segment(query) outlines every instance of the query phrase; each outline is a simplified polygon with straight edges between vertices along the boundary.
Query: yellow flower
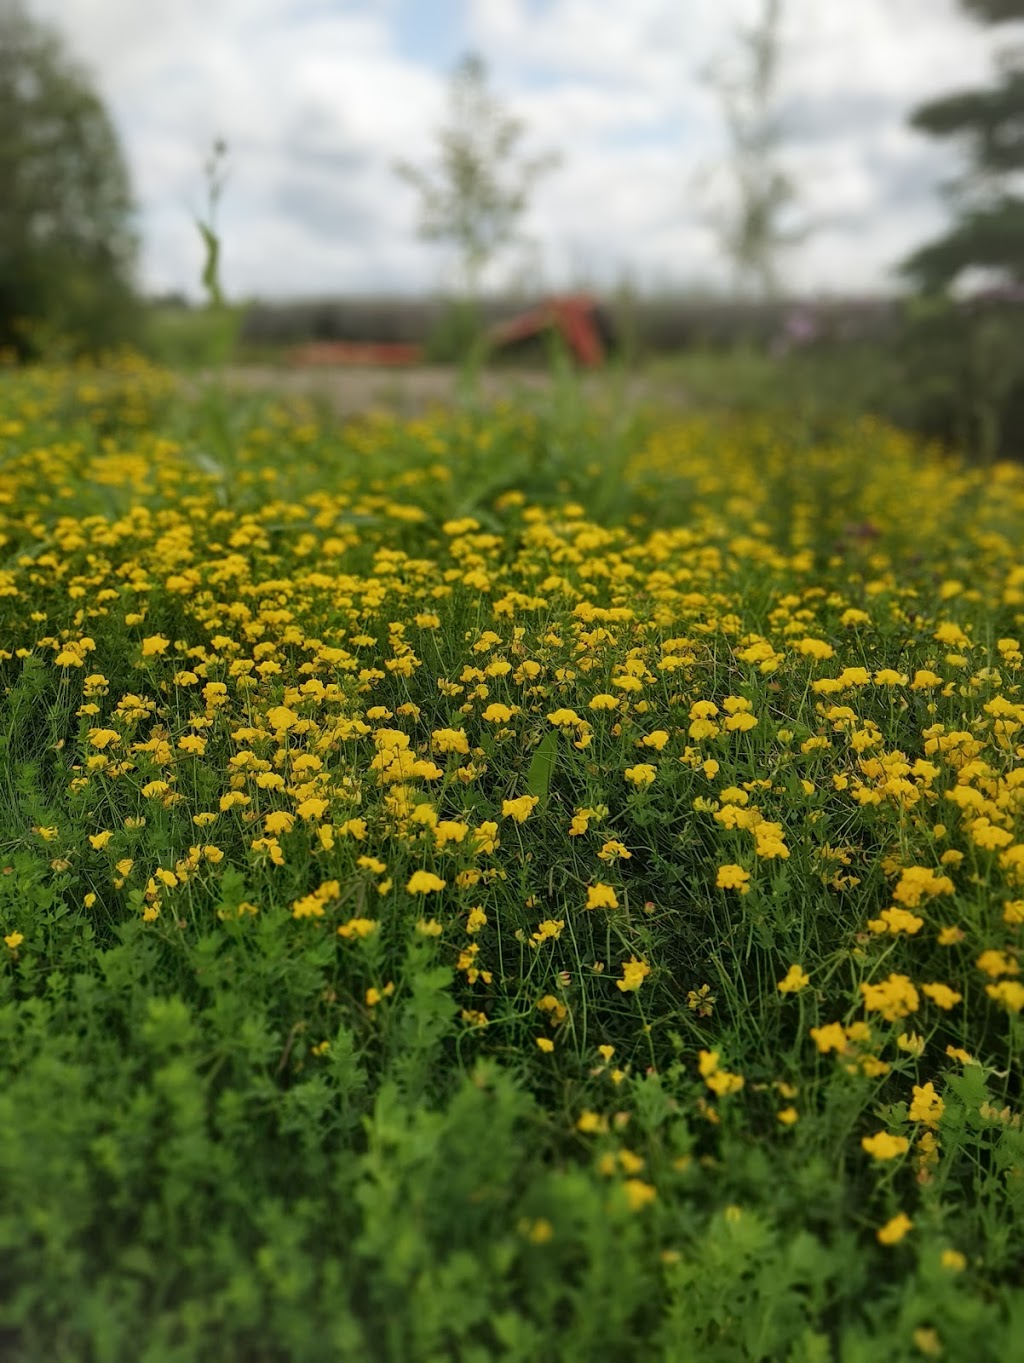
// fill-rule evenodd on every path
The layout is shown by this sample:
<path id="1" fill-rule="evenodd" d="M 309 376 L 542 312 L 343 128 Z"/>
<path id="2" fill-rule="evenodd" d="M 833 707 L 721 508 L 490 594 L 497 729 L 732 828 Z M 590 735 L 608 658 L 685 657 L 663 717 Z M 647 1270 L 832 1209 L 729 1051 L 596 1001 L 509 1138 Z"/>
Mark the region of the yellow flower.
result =
<path id="1" fill-rule="evenodd" d="M 941 982 L 922 984 L 920 988 L 922 993 L 939 1007 L 947 1011 L 963 1000 L 961 994 Z"/>
<path id="2" fill-rule="evenodd" d="M 170 645 L 170 641 L 163 636 L 159 635 L 154 635 L 143 639 L 141 645 L 141 652 L 143 657 L 160 656 L 167 650 Z"/>
<path id="3" fill-rule="evenodd" d="M 940 1260 L 941 1266 L 949 1272 L 962 1272 L 967 1266 L 967 1257 L 961 1252 L 952 1248 L 948 1248 L 942 1251 Z"/>
<path id="4" fill-rule="evenodd" d="M 964 940 L 965 935 L 962 929 L 957 926 L 953 925 L 951 926 L 945 926 L 938 932 L 936 940 L 940 946 L 950 946 L 955 945 Z"/>
<path id="5" fill-rule="evenodd" d="M 876 1231 L 876 1239 L 883 1245 L 889 1246 L 899 1243 L 912 1228 L 912 1221 L 904 1213 L 900 1212 Z"/>
<path id="6" fill-rule="evenodd" d="M 632 957 L 629 962 L 623 964 L 623 979 L 616 982 L 618 989 L 623 992 L 630 992 L 638 990 L 646 977 L 650 974 L 650 967 L 642 960 Z"/>
<path id="7" fill-rule="evenodd" d="M 955 1047 L 951 1045 L 947 1045 L 946 1050 L 946 1055 L 963 1065 L 972 1065 L 977 1063 L 974 1057 L 968 1052 L 962 1048 Z"/>
<path id="8" fill-rule="evenodd" d="M 798 993 L 810 983 L 810 978 L 800 965 L 790 965 L 787 975 L 776 985 L 780 993 Z"/>
<path id="9" fill-rule="evenodd" d="M 909 1120 L 920 1122 L 931 1128 L 937 1127 L 945 1109 L 944 1101 L 936 1094 L 933 1083 L 929 1082 L 923 1086 L 913 1085 L 913 1098 L 908 1113 Z"/>
<path id="10" fill-rule="evenodd" d="M 656 779 L 656 769 L 652 764 L 640 763 L 625 769 L 624 774 L 625 778 L 638 787 L 651 784 Z"/>
<path id="11" fill-rule="evenodd" d="M 329 800 L 315 797 L 311 797 L 296 805 L 296 812 L 304 821 L 317 820 L 321 819 L 329 807 Z"/>
<path id="12" fill-rule="evenodd" d="M 539 802 L 539 797 L 531 795 L 525 795 L 516 798 L 503 800 L 502 809 L 502 817 L 512 817 L 517 823 L 522 823 L 528 818 Z"/>
<path id="13" fill-rule="evenodd" d="M 618 697 L 605 693 L 601 693 L 593 696 L 589 703 L 589 708 L 596 710 L 612 710 L 618 708 L 620 702 Z"/>
<path id="14" fill-rule="evenodd" d="M 533 946 L 538 946 L 548 940 L 557 940 L 564 928 L 564 920 L 549 920 L 541 922 L 535 932 L 531 934 L 530 941 Z"/>
<path id="15" fill-rule="evenodd" d="M 744 1087 L 745 1081 L 741 1075 L 722 1070 L 718 1070 L 705 1077 L 705 1082 L 712 1091 L 720 1097 L 728 1096 L 739 1091 Z"/>
<path id="16" fill-rule="evenodd" d="M 661 752 L 670 740 L 670 735 L 668 731 L 661 729 L 657 729 L 643 737 L 640 741 L 643 746 L 649 747 Z"/>
<path id="17" fill-rule="evenodd" d="M 488 705 L 482 713 L 482 718 L 488 723 L 507 723 L 517 711 L 517 707 L 510 707 L 496 702 Z"/>
<path id="18" fill-rule="evenodd" d="M 810 1034 L 821 1054 L 827 1054 L 833 1050 L 842 1053 L 847 1049 L 848 1039 L 841 1023 L 835 1022 L 821 1027 L 814 1027 L 810 1028 Z"/>
<path id="19" fill-rule="evenodd" d="M 619 907 L 619 902 L 614 888 L 600 881 L 588 887 L 586 909 L 607 908 L 615 909 Z"/>
<path id="20" fill-rule="evenodd" d="M 624 1181 L 622 1186 L 625 1193 L 629 1207 L 631 1211 L 638 1211 L 657 1198 L 656 1189 L 651 1185 L 637 1178 L 629 1178 Z"/>
<path id="21" fill-rule="evenodd" d="M 835 649 L 825 641 L 809 637 L 797 642 L 795 646 L 798 652 L 805 656 L 820 660 L 827 660 L 833 658 Z"/>
<path id="22" fill-rule="evenodd" d="M 888 933 L 894 935 L 901 933 L 912 935 L 916 934 L 923 925 L 924 920 L 905 909 L 895 906 L 882 910 L 880 918 L 867 921 L 867 927 L 872 933 L 879 934 Z"/>
<path id="23" fill-rule="evenodd" d="M 919 995 L 907 976 L 900 974 L 891 974 L 886 980 L 876 984 L 862 982 L 859 987 L 864 999 L 865 1010 L 880 1012 L 885 1020 L 892 1022 L 899 1020 L 911 1013 L 916 1012 L 919 1006 Z"/>
<path id="24" fill-rule="evenodd" d="M 407 893 L 414 894 L 427 894 L 443 890 L 446 886 L 446 881 L 433 873 L 423 870 L 418 870 L 412 873 L 406 886 Z"/>
<path id="25" fill-rule="evenodd" d="M 338 927 L 337 934 L 345 938 L 365 938 L 378 929 L 377 921 L 364 918 L 356 917 Z"/>
<path id="26" fill-rule="evenodd" d="M 905 1153 L 909 1147 L 909 1140 L 905 1137 L 892 1135 L 887 1132 L 881 1131 L 872 1136 L 864 1136 L 861 1141 L 862 1148 L 876 1160 L 885 1161 L 893 1159 Z"/>
<path id="27" fill-rule="evenodd" d="M 274 811 L 267 815 L 264 821 L 264 831 L 268 836 L 275 837 L 281 833 L 288 833 L 292 831 L 295 821 L 295 816 L 285 811 Z"/>
<path id="28" fill-rule="evenodd" d="M 500 844 L 500 840 L 497 836 L 498 824 L 494 821 L 482 821 L 479 827 L 471 832 L 471 840 L 474 852 L 485 855 L 494 852 Z"/>
<path id="29" fill-rule="evenodd" d="M 543 1036 L 539 1036 L 534 1039 L 537 1046 L 542 1052 L 551 1053 L 555 1048 L 555 1044 L 550 1038 Z"/>
<path id="30" fill-rule="evenodd" d="M 14 931 L 4 937 L 5 944 L 10 951 L 16 951 L 25 939 L 23 934 L 17 931 Z"/>
<path id="31" fill-rule="evenodd" d="M 706 1078 L 717 1071 L 719 1058 L 719 1051 L 709 1051 L 701 1049 L 698 1054 L 698 1065 L 699 1071 L 702 1077 Z"/>
<path id="32" fill-rule="evenodd" d="M 431 736 L 433 745 L 440 753 L 454 753 L 467 755 L 470 750 L 468 741 L 464 729 L 441 728 L 433 731 Z"/>
<path id="33" fill-rule="evenodd" d="M 97 834 L 89 836 L 88 840 L 94 849 L 101 850 L 109 843 L 113 836 L 111 831 L 104 830 Z"/>
<path id="34" fill-rule="evenodd" d="M 583 722 L 578 714 L 572 709 L 562 707 L 546 715 L 549 722 L 556 727 L 570 727 L 579 725 Z"/>
<path id="35" fill-rule="evenodd" d="M 1005 980 L 995 984 L 986 985 L 986 994 L 995 1002 L 1000 1003 L 1013 1013 L 1020 1013 L 1024 1007 L 1024 986 L 1017 981 Z"/>
<path id="36" fill-rule="evenodd" d="M 716 888 L 723 889 L 737 889 L 741 895 L 749 893 L 750 873 L 742 867 L 736 864 L 726 864 L 717 868 Z"/>
<path id="37" fill-rule="evenodd" d="M 914 1032 L 909 1033 L 903 1032 L 897 1037 L 897 1044 L 898 1048 L 917 1057 L 923 1055 L 926 1044 L 924 1037 Z"/>
<path id="38" fill-rule="evenodd" d="M 993 949 L 981 953 L 975 962 L 976 967 L 991 978 L 997 978 L 1001 975 L 1015 975 L 1020 973 L 1020 968 L 1016 960 L 1005 952 Z"/>
<path id="39" fill-rule="evenodd" d="M 902 870 L 899 882 L 893 892 L 893 896 L 898 903 L 910 908 L 917 908 L 923 899 L 928 899 L 943 894 L 954 894 L 955 888 L 950 877 L 937 875 L 931 868 L 912 866 Z"/>
<path id="40" fill-rule="evenodd" d="M 295 726 L 299 721 L 298 715 L 289 707 L 281 705 L 270 709 L 267 713 L 267 720 L 275 732 L 286 732 Z"/>
<path id="41" fill-rule="evenodd" d="M 620 840 L 611 839 L 605 842 L 597 854 L 598 858 L 605 861 L 612 861 L 616 859 L 631 859 L 632 854 Z"/>

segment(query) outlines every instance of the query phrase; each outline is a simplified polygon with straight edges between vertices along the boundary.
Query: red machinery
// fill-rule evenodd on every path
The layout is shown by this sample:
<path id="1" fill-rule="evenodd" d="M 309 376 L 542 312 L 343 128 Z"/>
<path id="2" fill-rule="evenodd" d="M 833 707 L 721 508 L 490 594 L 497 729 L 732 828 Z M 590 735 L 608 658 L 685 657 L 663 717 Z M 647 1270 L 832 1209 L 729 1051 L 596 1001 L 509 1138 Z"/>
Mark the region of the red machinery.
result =
<path id="1" fill-rule="evenodd" d="M 419 364 L 423 359 L 423 347 L 415 344 L 392 342 L 323 341 L 310 343 L 292 348 L 287 355 L 291 363 L 304 366 L 345 365 L 401 366 Z"/>
<path id="2" fill-rule="evenodd" d="M 609 337 L 595 302 L 588 294 L 551 296 L 537 306 L 489 328 L 486 339 L 492 349 L 498 350 L 554 333 L 561 337 L 571 355 L 582 367 L 596 367 L 604 362 Z M 421 345 L 401 342 L 316 341 L 293 347 L 288 353 L 289 362 L 301 366 L 345 366 L 349 365 L 404 366 L 422 363 L 425 357 L 425 348 Z"/>
<path id="3" fill-rule="evenodd" d="M 594 300 L 586 295 L 566 295 L 548 298 L 538 306 L 490 329 L 488 333 L 488 340 L 495 349 L 508 346 L 552 331 L 561 336 L 573 356 L 583 367 L 593 367 L 602 364 L 605 358 L 605 344 Z"/>

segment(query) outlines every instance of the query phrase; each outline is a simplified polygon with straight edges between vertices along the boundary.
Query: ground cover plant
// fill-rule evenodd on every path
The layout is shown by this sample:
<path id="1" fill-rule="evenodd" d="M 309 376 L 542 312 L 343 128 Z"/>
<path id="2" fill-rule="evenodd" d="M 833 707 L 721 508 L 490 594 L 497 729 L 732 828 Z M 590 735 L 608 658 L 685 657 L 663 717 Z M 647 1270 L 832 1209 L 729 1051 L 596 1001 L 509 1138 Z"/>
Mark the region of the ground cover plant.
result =
<path id="1" fill-rule="evenodd" d="M 749 416 L 662 425 L 561 405 L 336 426 L 271 401 L 184 400 L 168 377 L 131 361 L 105 371 L 43 369 L 0 374 L 0 938 L 0 1255 L 3 1358 L 191 1363 L 195 1360 L 786 1360 L 1019 1359 L 1023 1339 L 1020 924 L 1024 921 L 1024 468 L 974 469 L 872 421 L 823 432 Z"/>

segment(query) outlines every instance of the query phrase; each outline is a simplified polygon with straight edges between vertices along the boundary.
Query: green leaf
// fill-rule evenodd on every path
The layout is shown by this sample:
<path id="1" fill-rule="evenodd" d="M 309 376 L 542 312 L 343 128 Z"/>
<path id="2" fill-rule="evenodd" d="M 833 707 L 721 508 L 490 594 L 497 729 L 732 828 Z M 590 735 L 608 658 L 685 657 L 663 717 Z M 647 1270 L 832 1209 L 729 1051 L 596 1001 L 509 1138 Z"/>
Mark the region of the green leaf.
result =
<path id="1" fill-rule="evenodd" d="M 558 749 L 558 730 L 550 730 L 539 744 L 530 763 L 526 781 L 528 793 L 538 797 L 542 808 L 547 806 L 549 791 Z"/>

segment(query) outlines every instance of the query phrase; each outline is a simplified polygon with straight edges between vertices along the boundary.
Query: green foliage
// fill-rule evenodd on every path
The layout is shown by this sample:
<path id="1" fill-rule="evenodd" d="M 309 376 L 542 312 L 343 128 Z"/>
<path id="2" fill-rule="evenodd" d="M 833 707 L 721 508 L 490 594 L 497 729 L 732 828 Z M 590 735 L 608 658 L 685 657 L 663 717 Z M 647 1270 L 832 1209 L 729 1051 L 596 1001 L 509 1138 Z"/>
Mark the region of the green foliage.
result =
<path id="1" fill-rule="evenodd" d="M 469 363 L 483 352 L 484 336 L 479 309 L 472 299 L 455 299 L 447 305 L 439 321 L 426 341 L 426 357 L 429 362 L 443 364 L 460 364 Z"/>
<path id="2" fill-rule="evenodd" d="M 957 218 L 950 232 L 923 247 L 904 261 L 900 269 L 927 291 L 941 291 L 953 285 L 964 272 L 974 267 L 994 272 L 1002 278 L 1024 284 L 1024 206 L 1015 177 L 1024 166 L 1024 69 L 1021 51 L 1012 47 L 1004 53 L 998 84 L 988 89 L 959 92 L 921 106 L 912 115 L 911 124 L 932 137 L 959 138 L 967 145 L 969 160 L 966 172 L 956 184 Z M 984 22 L 995 23 L 1024 16 L 1020 0 L 978 0 L 970 6 Z"/>
<path id="3" fill-rule="evenodd" d="M 1020 706 L 1024 476 L 1009 465 L 990 476 L 923 449 L 877 423 L 729 413 L 672 426 L 586 405 L 567 381 L 548 406 L 325 426 L 279 402 L 184 401 L 165 377 L 140 367 L 0 374 L 0 420 L 8 436 L 0 589 L 8 609 L 0 670 L 0 1354 L 14 1363 L 329 1363 L 607 1363 L 647 1356 L 669 1363 L 902 1363 L 932 1355 L 1007 1363 L 1018 1344 L 1024 1149 L 1018 1106 L 1020 857 L 1001 860 L 1006 837 L 1021 838 Z M 920 998 L 911 1017 L 866 1013 L 862 991 L 894 970 L 957 987 L 955 1007 Z M 329 806 L 280 829 L 279 863 L 253 845 L 271 815 L 305 802 L 311 785 Z M 396 731 L 439 768 L 387 782 L 381 758 Z M 921 930 L 891 935 L 864 924 L 894 898 L 918 908 Z M 883 1129 L 907 1148 L 891 1160 L 869 1159 L 861 1138 Z M 412 871 L 444 872 L 428 899 L 408 887 Z M 744 356 L 751 404 L 772 381 Z M 596 881 L 617 892 L 615 908 L 584 906 Z M 439 725 L 467 741 L 444 754 L 430 744 Z M 500 837 L 488 852 L 469 847 L 486 819 Z M 878 1237 L 904 1211 L 913 1224 L 890 1244 Z M 725 869 L 746 871 L 747 892 L 715 881 Z M 776 823 L 785 853 L 752 845 Z M 797 962 L 810 978 L 796 990 L 778 988 Z M 831 1053 L 813 1042 L 812 1026 L 839 1035 Z"/>
<path id="4" fill-rule="evenodd" d="M 216 217 L 227 179 L 227 144 L 219 137 L 214 142 L 203 168 L 207 192 L 207 204 L 204 218 L 196 218 L 196 225 L 202 239 L 204 250 L 204 263 L 201 275 L 201 282 L 206 293 L 211 310 L 221 309 L 225 302 L 221 281 L 220 266 L 221 240 L 216 228 Z"/>
<path id="5" fill-rule="evenodd" d="M 970 307 L 940 298 L 921 301 L 910 309 L 897 344 L 890 348 L 891 362 L 888 384 L 875 406 L 891 418 L 987 464 L 998 458 L 1024 459 L 1024 307 L 995 299 Z"/>
<path id="6" fill-rule="evenodd" d="M 559 744 L 557 732 L 553 731 L 542 737 L 532 758 L 527 772 L 526 783 L 527 793 L 537 797 L 542 809 L 547 805 L 552 779 L 556 764 Z"/>
<path id="7" fill-rule="evenodd" d="M 1024 201 L 1008 195 L 990 204 L 967 210 L 955 228 L 944 237 L 919 249 L 905 263 L 906 272 L 915 277 L 926 291 L 937 292 L 952 284 L 966 269 L 975 268 L 1004 272 L 1024 284 Z"/>
<path id="8" fill-rule="evenodd" d="M 57 37 L 29 15 L 18 0 L 2 0 L 0 7 L 0 265 L 0 348 L 11 347 L 20 354 L 54 353 L 58 350 L 98 350 L 136 336 L 132 275 L 136 250 L 129 181 L 114 129 L 89 79 L 68 57 Z"/>
<path id="9" fill-rule="evenodd" d="M 985 22 L 994 23 L 1010 22 L 1024 19 L 1024 3 L 1020 0 L 962 0 L 964 7 Z"/>
<path id="10" fill-rule="evenodd" d="M 245 306 L 223 306 L 218 309 L 154 304 L 146 309 L 143 321 L 142 343 L 146 352 L 155 362 L 186 372 L 202 369 L 215 369 L 230 361 L 236 355 Z"/>

